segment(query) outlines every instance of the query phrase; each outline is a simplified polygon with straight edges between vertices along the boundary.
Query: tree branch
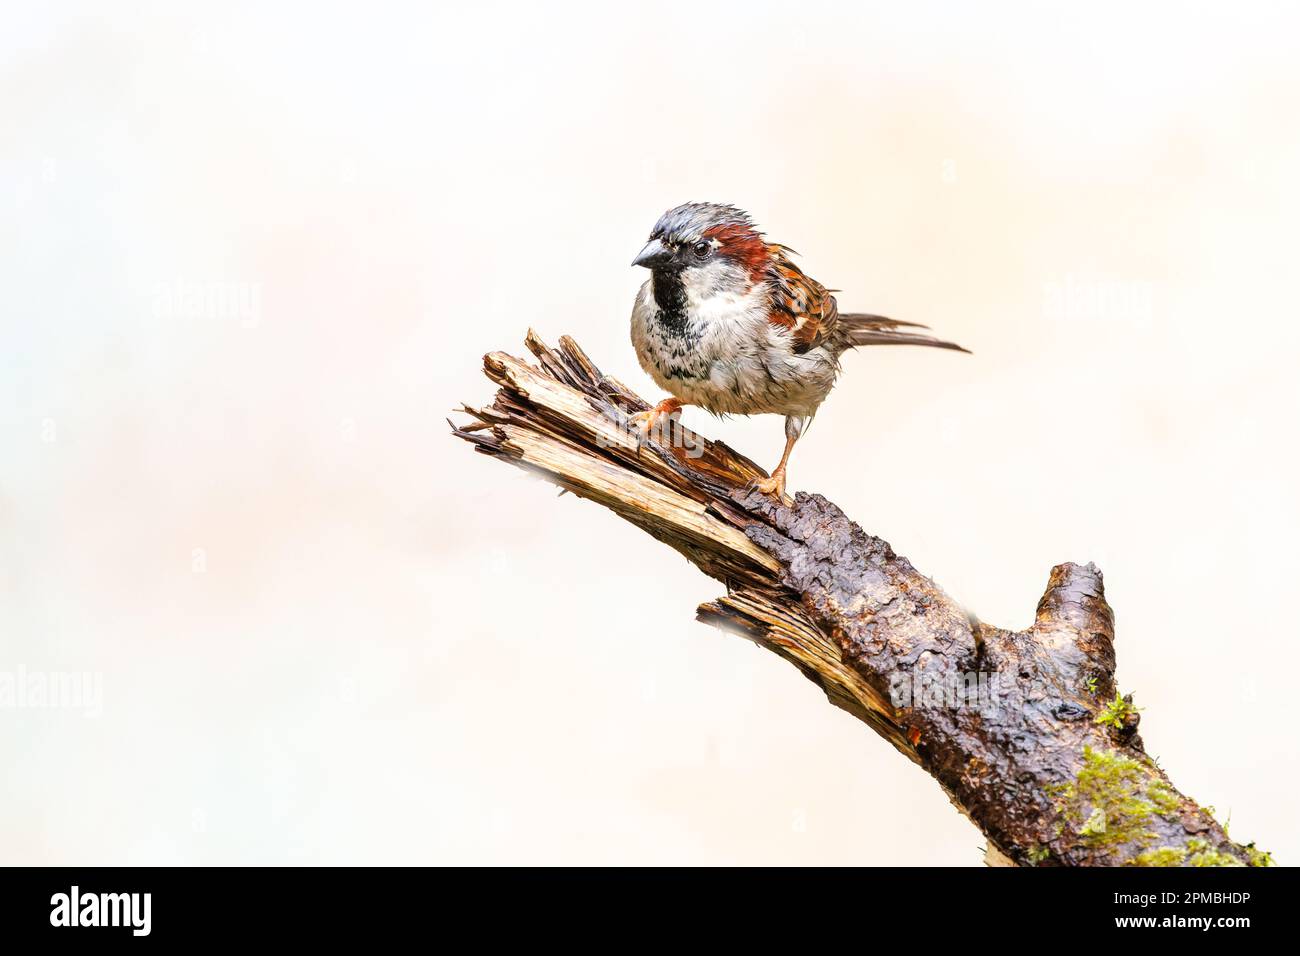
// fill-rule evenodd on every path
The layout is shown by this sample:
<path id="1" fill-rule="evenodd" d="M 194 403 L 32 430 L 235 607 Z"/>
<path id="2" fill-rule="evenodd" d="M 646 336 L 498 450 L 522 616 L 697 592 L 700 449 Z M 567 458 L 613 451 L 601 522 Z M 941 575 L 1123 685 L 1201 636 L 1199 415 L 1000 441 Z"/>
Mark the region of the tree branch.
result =
<path id="1" fill-rule="evenodd" d="M 1063 564 L 1053 568 L 1033 624 L 1023 631 L 1007 631 L 977 621 L 881 539 L 867 534 L 824 497 L 800 493 L 789 508 L 747 487 L 766 473 L 722 443 L 706 441 L 673 420 L 645 441 L 629 426 L 628 415 L 649 407 L 641 398 L 597 369 L 570 338 L 552 350 L 530 332 L 526 343 L 537 365 L 497 352 L 484 357 L 485 374 L 501 387 L 490 407 L 461 409 L 472 420 L 453 431 L 486 454 L 536 472 L 578 496 L 596 501 L 678 551 L 727 587 L 727 594 L 698 608 L 699 619 L 737 632 L 789 661 L 824 691 L 831 702 L 861 720 L 937 779 L 953 803 L 989 838 L 989 863 L 1024 865 L 1235 865 L 1268 863 L 1268 854 L 1232 842 L 1210 813 L 1178 792 L 1143 748 L 1131 697 L 1121 697 L 1114 681 L 1113 617 L 1096 567 Z"/>

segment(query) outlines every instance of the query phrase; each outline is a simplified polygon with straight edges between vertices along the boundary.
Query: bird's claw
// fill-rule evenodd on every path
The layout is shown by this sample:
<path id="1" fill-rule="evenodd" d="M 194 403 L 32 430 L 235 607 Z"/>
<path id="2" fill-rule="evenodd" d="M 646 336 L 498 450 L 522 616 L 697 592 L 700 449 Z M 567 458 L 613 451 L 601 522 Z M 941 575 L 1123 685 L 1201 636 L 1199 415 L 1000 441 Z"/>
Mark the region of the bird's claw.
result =
<path id="1" fill-rule="evenodd" d="M 640 434 L 642 438 L 646 437 L 654 423 L 656 417 L 654 408 L 628 415 L 628 424 L 632 429 Z"/>
<path id="2" fill-rule="evenodd" d="M 640 440 L 645 441 L 653 438 L 668 437 L 656 435 L 656 430 L 659 426 L 660 418 L 670 418 L 682 409 L 681 403 L 670 398 L 646 410 L 629 415 L 628 421 L 633 430 L 638 433 Z"/>
<path id="3" fill-rule="evenodd" d="M 786 507 L 792 507 L 795 503 L 793 498 L 785 493 L 786 477 L 783 471 L 778 471 L 768 478 L 756 479 L 746 486 L 746 490 L 755 490 L 765 495 L 775 498 L 778 502 Z"/>
<path id="4" fill-rule="evenodd" d="M 631 415 L 628 420 L 629 426 L 639 442 L 644 443 L 656 437 L 656 430 L 659 426 L 659 420 L 660 416 L 657 409 L 654 408 Z"/>

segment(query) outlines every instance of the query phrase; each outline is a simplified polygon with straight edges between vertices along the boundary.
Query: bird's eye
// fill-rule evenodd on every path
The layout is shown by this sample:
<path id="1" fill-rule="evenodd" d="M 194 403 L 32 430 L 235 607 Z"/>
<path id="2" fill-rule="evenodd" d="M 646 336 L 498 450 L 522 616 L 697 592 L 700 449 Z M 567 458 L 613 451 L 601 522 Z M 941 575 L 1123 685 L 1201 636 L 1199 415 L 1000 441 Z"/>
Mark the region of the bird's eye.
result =
<path id="1" fill-rule="evenodd" d="M 709 258 L 712 253 L 713 249 L 712 243 L 706 240 L 702 240 L 693 245 L 693 252 L 695 257 L 700 260 L 705 260 Z"/>

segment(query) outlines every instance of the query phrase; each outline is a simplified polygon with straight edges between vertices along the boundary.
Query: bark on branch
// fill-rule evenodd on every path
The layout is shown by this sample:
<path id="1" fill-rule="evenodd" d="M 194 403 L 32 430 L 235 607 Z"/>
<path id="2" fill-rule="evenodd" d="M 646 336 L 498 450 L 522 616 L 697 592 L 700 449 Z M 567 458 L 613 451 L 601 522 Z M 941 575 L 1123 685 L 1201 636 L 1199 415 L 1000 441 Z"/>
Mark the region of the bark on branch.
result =
<path id="1" fill-rule="evenodd" d="M 698 608 L 699 619 L 735 631 L 795 664 L 836 705 L 863 721 L 936 779 L 952 801 L 988 837 L 988 862 L 1021 865 L 1260 865 L 1268 855 L 1231 841 L 1211 814 L 1177 791 L 1143 748 L 1131 699 L 1120 695 L 1115 682 L 1113 619 L 1098 568 L 1065 563 L 1052 569 L 1032 626 L 1015 632 L 979 622 L 882 540 L 866 533 L 821 495 L 800 493 L 789 509 L 746 487 L 765 472 L 722 443 L 708 442 L 675 422 L 643 442 L 627 417 L 648 407 L 640 397 L 600 371 L 567 336 L 552 350 L 530 332 L 526 342 L 535 364 L 496 351 L 484 357 L 485 374 L 501 387 L 491 406 L 461 409 L 470 420 L 452 430 L 486 454 L 538 473 L 569 491 L 603 505 L 672 547 L 726 586 L 727 594 Z"/>

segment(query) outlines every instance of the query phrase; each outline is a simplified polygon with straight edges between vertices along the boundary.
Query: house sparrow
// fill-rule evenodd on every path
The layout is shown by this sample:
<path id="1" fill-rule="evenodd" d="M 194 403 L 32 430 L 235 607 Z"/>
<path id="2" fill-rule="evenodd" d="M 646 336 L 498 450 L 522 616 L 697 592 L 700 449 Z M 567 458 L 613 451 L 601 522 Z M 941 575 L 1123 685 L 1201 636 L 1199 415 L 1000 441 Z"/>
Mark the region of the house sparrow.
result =
<path id="1" fill-rule="evenodd" d="M 675 414 L 685 405 L 697 405 L 717 415 L 771 413 L 785 415 L 786 448 L 777 466 L 757 487 L 785 502 L 786 470 L 793 445 L 834 385 L 842 352 L 863 345 L 908 344 L 967 351 L 956 344 L 902 329 L 926 327 L 868 314 L 839 313 L 834 295 L 793 263 L 791 248 L 766 242 L 746 212 L 730 205 L 692 202 L 667 211 L 656 224 L 647 243 L 631 264 L 649 269 L 652 277 L 640 288 L 631 317 L 631 337 L 641 366 L 670 396 L 651 409 L 633 416 L 636 425 L 648 433 L 662 416 Z"/>

